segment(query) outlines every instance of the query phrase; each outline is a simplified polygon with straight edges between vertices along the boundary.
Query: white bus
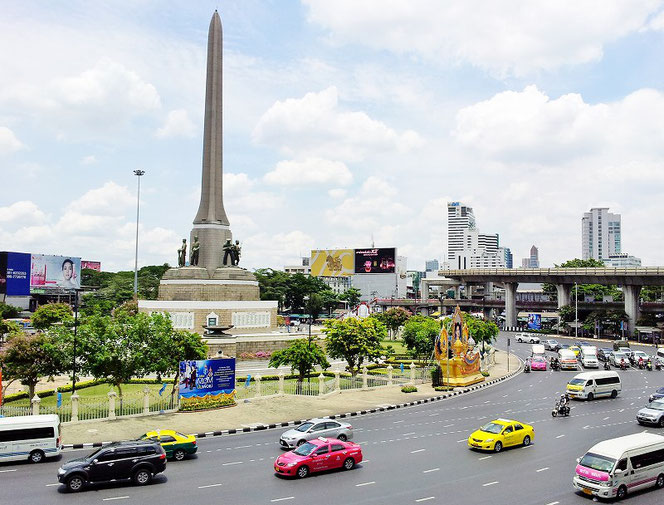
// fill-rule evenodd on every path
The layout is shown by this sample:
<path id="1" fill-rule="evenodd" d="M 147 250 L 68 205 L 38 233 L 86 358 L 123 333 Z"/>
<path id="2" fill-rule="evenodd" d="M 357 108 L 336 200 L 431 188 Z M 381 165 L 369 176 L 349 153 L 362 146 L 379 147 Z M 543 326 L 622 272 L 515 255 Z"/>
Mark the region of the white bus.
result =
<path id="1" fill-rule="evenodd" d="M 578 374 L 568 382 L 566 390 L 570 397 L 580 399 L 592 400 L 601 396 L 616 398 L 621 391 L 621 382 L 619 374 L 614 371 L 599 371 L 595 372 L 586 372 Z"/>
<path id="2" fill-rule="evenodd" d="M 44 458 L 58 456 L 62 451 L 60 424 L 59 417 L 53 413 L 48 415 L 23 416 L 0 418 L 0 462 L 27 460 L 34 463 L 40 463 Z"/>
<path id="3" fill-rule="evenodd" d="M 640 433 L 603 441 L 593 446 L 578 462 L 573 480 L 574 488 L 586 494 L 606 498 L 614 498 L 623 499 L 627 493 L 651 486 L 664 487 L 664 436 L 649 433 Z"/>

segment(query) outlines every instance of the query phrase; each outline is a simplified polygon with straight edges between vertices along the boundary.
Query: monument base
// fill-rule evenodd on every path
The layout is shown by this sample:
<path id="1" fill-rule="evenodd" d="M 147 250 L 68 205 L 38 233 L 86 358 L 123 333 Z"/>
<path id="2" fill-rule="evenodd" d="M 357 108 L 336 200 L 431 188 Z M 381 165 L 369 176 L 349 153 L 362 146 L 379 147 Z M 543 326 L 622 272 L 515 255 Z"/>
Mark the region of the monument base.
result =
<path id="1" fill-rule="evenodd" d="M 169 301 L 187 301 L 191 300 L 210 301 L 256 301 L 260 299 L 258 282 L 252 273 L 239 267 L 218 267 L 210 275 L 207 269 L 200 267 L 188 266 L 190 267 L 172 268 L 166 271 L 160 282 L 158 300 Z"/>
<path id="2" fill-rule="evenodd" d="M 442 382 L 444 386 L 456 387 L 460 387 L 467 386 L 482 382 L 486 379 L 482 374 L 472 374 L 472 375 L 461 377 L 443 377 Z"/>

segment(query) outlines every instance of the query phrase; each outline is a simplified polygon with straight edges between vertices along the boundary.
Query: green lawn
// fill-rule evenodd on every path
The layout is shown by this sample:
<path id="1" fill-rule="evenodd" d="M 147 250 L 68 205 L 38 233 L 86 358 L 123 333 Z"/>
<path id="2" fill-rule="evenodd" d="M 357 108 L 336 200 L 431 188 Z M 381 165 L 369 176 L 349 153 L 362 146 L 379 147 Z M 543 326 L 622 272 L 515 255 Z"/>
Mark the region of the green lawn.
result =
<path id="1" fill-rule="evenodd" d="M 101 401 L 108 400 L 107 394 L 111 389 L 110 384 L 101 384 L 77 390 L 77 392 L 80 398 L 79 402 L 90 401 Z M 146 386 L 150 389 L 152 394 L 158 396 L 158 392 L 163 385 L 157 384 L 126 384 L 122 386 L 123 396 L 129 396 L 134 397 L 142 396 L 143 390 Z M 55 394 L 48 397 L 42 398 L 40 406 L 55 406 L 57 402 L 57 397 Z M 16 406 L 29 406 L 31 401 L 27 398 L 6 403 L 7 405 Z M 71 392 L 62 393 L 62 397 L 63 405 L 70 402 Z M 168 383 L 166 388 L 162 396 L 164 397 L 170 394 L 172 384 Z"/>
<path id="2" fill-rule="evenodd" d="M 407 354 L 407 349 L 402 340 L 382 340 L 381 344 L 383 348 L 387 348 L 388 345 L 391 345 L 394 350 L 396 354 Z"/>

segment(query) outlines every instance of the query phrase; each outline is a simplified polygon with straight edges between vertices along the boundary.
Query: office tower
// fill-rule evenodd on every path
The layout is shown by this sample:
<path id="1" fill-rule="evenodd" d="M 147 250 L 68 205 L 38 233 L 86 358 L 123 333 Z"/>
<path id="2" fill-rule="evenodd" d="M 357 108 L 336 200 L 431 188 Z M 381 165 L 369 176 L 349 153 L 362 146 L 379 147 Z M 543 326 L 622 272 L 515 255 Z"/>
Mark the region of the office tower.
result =
<path id="1" fill-rule="evenodd" d="M 429 272 L 430 271 L 438 271 L 440 267 L 439 268 L 439 263 L 437 259 L 432 259 L 434 260 L 426 260 L 425 263 L 425 271 Z"/>
<path id="2" fill-rule="evenodd" d="M 447 258 L 451 261 L 456 253 L 462 253 L 466 248 L 464 242 L 464 232 L 475 229 L 475 218 L 472 208 L 459 202 L 448 202 L 448 253 Z"/>
<path id="3" fill-rule="evenodd" d="M 530 268 L 539 268 L 540 266 L 538 255 L 538 248 L 534 245 L 533 245 L 530 250 L 529 265 Z"/>
<path id="4" fill-rule="evenodd" d="M 613 214 L 608 212 L 608 208 L 591 208 L 590 212 L 583 213 L 582 222 L 582 259 L 594 259 L 602 261 L 610 256 L 621 253 L 621 218 L 620 214 Z"/>

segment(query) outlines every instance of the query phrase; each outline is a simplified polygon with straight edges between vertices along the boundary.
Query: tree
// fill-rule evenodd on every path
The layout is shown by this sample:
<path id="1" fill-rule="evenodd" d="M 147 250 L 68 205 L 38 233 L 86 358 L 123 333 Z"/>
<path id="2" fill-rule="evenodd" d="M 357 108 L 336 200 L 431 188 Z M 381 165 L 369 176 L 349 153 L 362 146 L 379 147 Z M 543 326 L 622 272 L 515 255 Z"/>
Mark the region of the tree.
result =
<path id="1" fill-rule="evenodd" d="M 21 328 L 16 322 L 5 320 L 0 318 L 0 340 L 1 342 L 4 335 L 10 336 L 21 333 Z"/>
<path id="2" fill-rule="evenodd" d="M 324 369 L 328 369 L 330 365 L 323 350 L 314 342 L 311 346 L 306 339 L 297 339 L 291 343 L 290 347 L 274 352 L 271 356 L 268 366 L 276 368 L 283 365 L 289 365 L 293 371 L 298 370 L 298 382 L 301 384 L 313 368 L 317 365 Z"/>
<path id="3" fill-rule="evenodd" d="M 339 296 L 339 299 L 347 302 L 350 308 L 352 308 L 359 304 L 361 296 L 361 291 L 355 287 L 351 287 Z"/>
<path id="4" fill-rule="evenodd" d="M 423 316 L 413 316 L 405 322 L 402 335 L 404 343 L 413 357 L 423 360 L 429 360 L 433 354 L 435 341 L 441 330 L 441 323 L 437 320 Z"/>
<path id="5" fill-rule="evenodd" d="M 488 321 L 468 315 L 464 315 L 464 320 L 468 328 L 469 334 L 475 341 L 478 344 L 482 343 L 487 344 L 491 344 L 497 337 L 499 333 L 499 327 L 492 321 Z"/>
<path id="6" fill-rule="evenodd" d="M 324 302 L 323 298 L 320 294 L 316 293 L 312 293 L 306 300 L 305 305 L 305 309 L 311 320 L 310 324 L 314 322 L 317 319 L 324 307 Z"/>
<path id="7" fill-rule="evenodd" d="M 348 368 L 352 375 L 356 375 L 365 360 L 376 360 L 382 355 L 381 342 L 386 336 L 387 331 L 384 324 L 374 318 L 359 319 L 350 317 L 343 320 L 326 320 L 322 332 L 327 335 L 326 348 L 331 358 L 344 358 L 348 364 Z"/>
<path id="8" fill-rule="evenodd" d="M 3 302 L 0 302 L 0 319 L 4 319 L 17 318 L 21 312 L 21 308 L 7 304 Z"/>
<path id="9" fill-rule="evenodd" d="M 376 313 L 372 316 L 379 319 L 388 328 L 391 339 L 398 330 L 411 316 L 411 313 L 402 307 L 395 307 L 382 312 Z"/>
<path id="10" fill-rule="evenodd" d="M 64 363 L 59 359 L 61 355 L 57 345 L 52 338 L 43 333 L 39 333 L 32 335 L 21 333 L 10 336 L 0 355 L 0 367 L 3 373 L 3 380 L 18 380 L 24 385 L 29 386 L 29 398 L 34 398 L 36 385 L 42 377 L 57 375 L 63 371 Z"/>
<path id="11" fill-rule="evenodd" d="M 332 311 L 336 308 L 339 302 L 339 296 L 330 289 L 326 289 L 318 294 L 322 297 L 324 308 L 328 311 L 328 315 L 332 315 Z"/>
<path id="12" fill-rule="evenodd" d="M 60 323 L 64 325 L 69 325 L 73 323 L 73 312 L 70 306 L 64 303 L 50 303 L 41 306 L 36 310 L 32 316 L 32 324 L 36 329 L 43 330 L 48 328 L 55 324 Z"/>
<path id="13" fill-rule="evenodd" d="M 571 322 L 575 320 L 576 314 L 575 307 L 570 305 L 566 305 L 558 308 L 558 313 L 562 322 Z"/>
<path id="14" fill-rule="evenodd" d="M 579 296 L 582 300 L 585 296 L 593 296 L 594 299 L 601 298 L 604 296 L 611 296 L 616 300 L 622 299 L 622 292 L 614 285 L 588 284 L 579 284 L 578 287 Z M 604 268 L 605 264 L 601 261 L 592 258 L 584 260 L 576 258 L 554 266 L 557 268 Z M 542 283 L 543 292 L 549 296 L 551 300 L 557 300 L 557 290 L 555 285 L 550 283 Z M 572 290 L 572 297 L 575 297 L 576 290 Z"/>

